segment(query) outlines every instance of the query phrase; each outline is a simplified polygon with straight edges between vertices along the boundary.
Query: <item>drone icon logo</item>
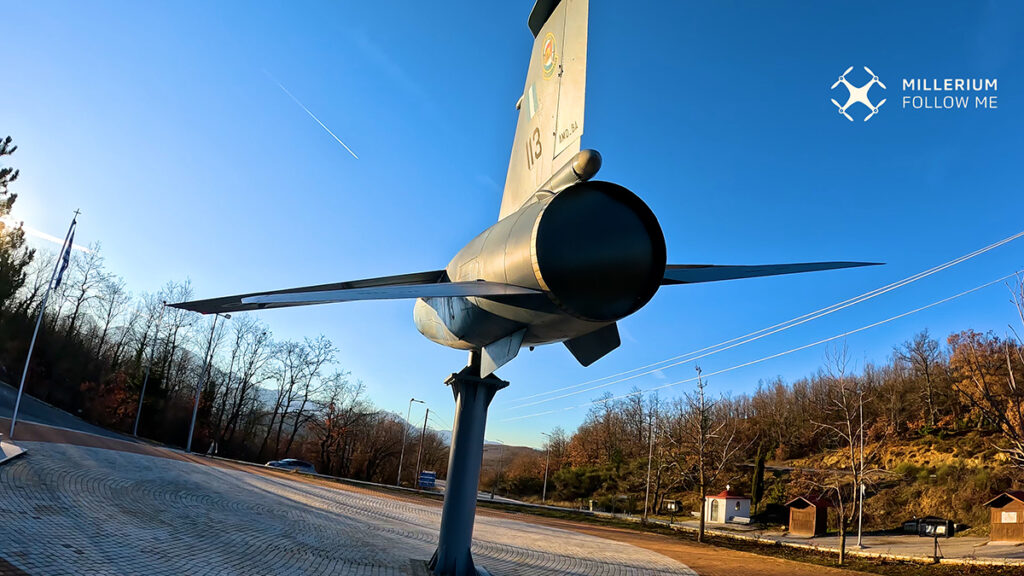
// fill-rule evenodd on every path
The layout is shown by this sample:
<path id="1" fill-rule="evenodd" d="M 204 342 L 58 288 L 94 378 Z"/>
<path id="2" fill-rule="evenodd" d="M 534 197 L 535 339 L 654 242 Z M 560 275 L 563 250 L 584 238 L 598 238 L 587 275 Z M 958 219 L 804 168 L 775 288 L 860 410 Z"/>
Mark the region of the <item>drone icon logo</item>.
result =
<path id="1" fill-rule="evenodd" d="M 846 112 L 853 104 L 860 103 L 872 111 L 864 119 L 865 122 L 875 115 L 886 101 L 884 98 L 876 105 L 872 103 L 869 97 L 869 91 L 875 84 L 879 85 L 883 90 L 887 88 L 872 71 L 866 65 L 862 68 L 873 77 L 864 86 L 856 87 L 846 80 L 846 76 L 854 69 L 851 65 L 838 79 L 830 88 L 835 89 L 839 84 L 843 84 L 849 92 L 849 96 L 845 104 L 841 105 L 834 98 L 830 101 L 838 108 L 838 112 L 852 122 L 853 118 Z"/>

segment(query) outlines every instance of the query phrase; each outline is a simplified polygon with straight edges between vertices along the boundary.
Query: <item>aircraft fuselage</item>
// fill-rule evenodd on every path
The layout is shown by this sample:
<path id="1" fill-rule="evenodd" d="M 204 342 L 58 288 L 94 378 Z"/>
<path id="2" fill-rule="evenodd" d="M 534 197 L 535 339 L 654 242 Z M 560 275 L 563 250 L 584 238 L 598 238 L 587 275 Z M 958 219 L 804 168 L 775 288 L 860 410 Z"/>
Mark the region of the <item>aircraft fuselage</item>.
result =
<path id="1" fill-rule="evenodd" d="M 491 297 L 421 298 L 415 303 L 414 318 L 418 330 L 431 341 L 457 349 L 477 349 L 525 328 L 524 345 L 539 345 L 572 339 L 595 331 L 637 311 L 655 295 L 665 272 L 666 256 L 664 237 L 654 214 L 634 193 L 609 181 L 580 182 L 556 194 L 540 191 L 517 211 L 491 226 L 459 251 L 445 269 L 452 282 L 484 280 L 537 289 L 539 294 Z"/>

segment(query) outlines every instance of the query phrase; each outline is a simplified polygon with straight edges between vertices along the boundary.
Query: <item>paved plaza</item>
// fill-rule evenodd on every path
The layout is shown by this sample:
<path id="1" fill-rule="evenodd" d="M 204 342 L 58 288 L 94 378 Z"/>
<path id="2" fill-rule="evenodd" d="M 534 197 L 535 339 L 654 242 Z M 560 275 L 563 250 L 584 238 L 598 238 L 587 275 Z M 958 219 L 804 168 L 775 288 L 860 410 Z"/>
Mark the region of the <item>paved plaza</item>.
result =
<path id="1" fill-rule="evenodd" d="M 390 497 L 355 488 L 341 489 L 240 470 L 96 448 L 25 441 L 30 454 L 0 467 L 0 558 L 31 576 L 58 574 L 162 575 L 251 574 L 329 574 L 406 575 L 425 574 L 421 564 L 434 551 L 440 519 L 440 505 Z M 506 518 L 483 516 L 477 518 L 474 552 L 478 562 L 497 576 L 547 574 L 668 576 L 696 573 L 664 555 L 623 543 Z"/>

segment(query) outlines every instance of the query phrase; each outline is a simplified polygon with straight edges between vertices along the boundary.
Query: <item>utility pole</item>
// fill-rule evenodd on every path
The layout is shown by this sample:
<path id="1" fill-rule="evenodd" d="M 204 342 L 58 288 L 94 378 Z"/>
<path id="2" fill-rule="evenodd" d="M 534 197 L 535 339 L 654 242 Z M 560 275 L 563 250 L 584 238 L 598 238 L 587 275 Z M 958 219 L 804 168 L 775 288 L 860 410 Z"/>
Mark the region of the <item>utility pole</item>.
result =
<path id="1" fill-rule="evenodd" d="M 501 440 L 494 440 L 499 442 L 499 456 L 497 472 L 494 482 L 492 484 L 492 488 L 490 498 L 492 500 L 494 499 L 496 487 L 501 477 L 502 469 L 503 452 L 504 444 Z"/>
<path id="2" fill-rule="evenodd" d="M 419 447 L 417 457 L 417 464 L 414 473 L 416 480 L 415 484 L 418 489 L 419 487 L 419 479 L 421 460 L 423 445 L 427 423 L 429 416 L 429 408 L 427 408 L 425 415 L 419 443 Z"/>
<path id="3" fill-rule="evenodd" d="M 232 317 L 228 314 L 222 314 L 216 313 L 214 317 L 208 342 L 204 368 L 202 377 L 198 383 L 186 448 L 186 452 L 191 453 L 191 449 L 194 430 L 201 393 L 209 374 L 212 362 L 212 343 L 214 338 L 217 321 L 219 317 L 224 317 L 226 320 Z"/>
<path id="4" fill-rule="evenodd" d="M 864 427 L 863 404 L 863 391 L 862 388 L 859 392 L 860 431 L 860 470 L 857 476 L 859 480 L 858 530 L 857 547 L 863 549 L 862 534 L 863 508 L 864 497 L 866 488 L 864 482 Z"/>
<path id="5" fill-rule="evenodd" d="M 47 301 L 51 291 L 59 287 L 64 272 L 68 266 L 73 245 L 74 232 L 77 225 L 77 216 L 81 213 L 76 210 L 62 246 L 61 255 L 57 260 L 45 293 L 41 302 L 32 338 L 30 344 L 11 419 L 11 425 L 9 437 L 13 440 L 16 423 L 32 354 Z"/>
<path id="6" fill-rule="evenodd" d="M 643 516 L 643 523 L 646 523 L 648 516 L 650 491 L 651 475 L 654 438 L 654 423 L 655 415 L 652 410 L 649 431 L 649 450 L 647 474 L 645 498 L 645 504 Z"/>
<path id="7" fill-rule="evenodd" d="M 407 417 L 403 429 L 403 438 L 398 469 L 398 473 L 395 486 L 400 486 L 402 466 L 403 466 L 405 447 L 407 439 L 408 429 L 410 425 L 411 411 L 411 407 L 414 402 L 424 404 L 425 402 L 414 398 L 410 398 L 407 413 Z"/>
<path id="8" fill-rule="evenodd" d="M 544 432 L 540 433 L 548 438 L 545 450 L 545 464 L 543 485 L 542 492 L 542 503 L 546 503 L 546 494 L 548 479 L 550 449 L 551 435 Z"/>
<path id="9" fill-rule="evenodd" d="M 138 429 L 144 398 L 156 347 L 159 336 L 159 332 L 160 328 L 166 308 L 166 301 L 162 301 L 161 311 L 156 324 L 152 346 L 149 357 L 142 386 L 138 403 L 137 412 L 133 428 L 133 436 L 138 436 Z"/>

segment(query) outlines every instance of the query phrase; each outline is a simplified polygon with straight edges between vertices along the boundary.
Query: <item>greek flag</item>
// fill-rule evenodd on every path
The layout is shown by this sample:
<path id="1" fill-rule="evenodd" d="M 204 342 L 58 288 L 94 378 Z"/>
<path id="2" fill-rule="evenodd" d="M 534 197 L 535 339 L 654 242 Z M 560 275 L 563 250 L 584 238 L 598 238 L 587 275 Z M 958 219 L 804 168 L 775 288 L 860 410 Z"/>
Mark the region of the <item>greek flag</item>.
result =
<path id="1" fill-rule="evenodd" d="M 59 287 L 64 273 L 69 265 L 74 236 L 74 228 L 73 228 L 70 235 L 62 257 L 62 260 L 58 274 L 57 274 L 53 288 L 55 289 Z"/>
<path id="2" fill-rule="evenodd" d="M 530 120 L 539 112 L 540 107 L 540 103 L 537 96 L 536 83 L 531 84 L 527 92 L 527 107 Z"/>

